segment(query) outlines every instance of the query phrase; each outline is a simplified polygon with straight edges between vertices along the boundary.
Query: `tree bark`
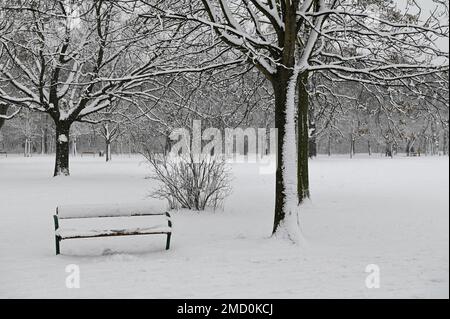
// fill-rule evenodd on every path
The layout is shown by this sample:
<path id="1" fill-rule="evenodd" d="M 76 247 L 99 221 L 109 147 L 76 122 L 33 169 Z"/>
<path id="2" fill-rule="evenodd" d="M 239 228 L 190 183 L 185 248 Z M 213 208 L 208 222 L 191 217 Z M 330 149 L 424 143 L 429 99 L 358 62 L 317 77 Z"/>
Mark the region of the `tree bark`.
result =
<path id="1" fill-rule="evenodd" d="M 296 160 L 295 152 L 293 158 L 285 159 L 285 143 L 286 127 L 287 123 L 286 114 L 288 87 L 293 75 L 293 70 L 282 67 L 278 70 L 276 79 L 272 82 L 275 99 L 275 126 L 277 130 L 277 144 L 276 175 L 275 198 L 275 207 L 273 233 L 275 233 L 283 220 L 284 222 L 287 213 L 286 208 L 287 201 L 286 192 L 286 183 L 284 171 L 287 160 L 294 161 Z M 295 148 L 295 141 L 293 141 L 294 145 Z"/>
<path id="2" fill-rule="evenodd" d="M 105 140 L 106 146 L 106 153 L 105 151 L 106 158 L 106 162 L 107 162 L 111 161 L 112 157 L 111 159 L 111 141 L 107 139 Z"/>
<path id="3" fill-rule="evenodd" d="M 308 122 L 309 96 L 307 90 L 306 83 L 308 76 L 306 73 L 299 76 L 297 81 L 298 97 L 298 102 L 297 115 L 298 113 L 297 134 L 297 171 L 298 177 L 297 186 L 298 202 L 302 203 L 305 199 L 310 197 L 308 167 L 308 160 L 310 155 L 309 148 L 311 142 L 309 136 L 309 120 Z"/>
<path id="4" fill-rule="evenodd" d="M 327 150 L 328 156 L 331 156 L 331 134 L 330 133 L 328 137 L 328 141 Z"/>
<path id="5" fill-rule="evenodd" d="M 44 126 L 42 130 L 42 148 L 41 153 L 44 154 L 49 154 L 50 150 L 49 143 L 49 138 L 48 133 L 49 131 L 48 126 L 49 128 L 48 122 L 49 118 L 47 114 L 43 114 L 44 120 Z"/>
<path id="6" fill-rule="evenodd" d="M 448 131 L 444 131 L 443 138 L 443 155 L 449 155 L 449 142 Z"/>
<path id="7" fill-rule="evenodd" d="M 354 153 L 352 153 L 354 157 L 356 154 L 356 139 L 354 134 L 352 137 L 352 151 Z"/>
<path id="8" fill-rule="evenodd" d="M 45 131 L 41 130 L 42 135 L 41 136 L 41 155 L 44 155 L 45 153 L 45 143 L 44 132 Z"/>
<path id="9" fill-rule="evenodd" d="M 166 155 L 170 153 L 172 146 L 172 140 L 170 138 L 170 133 L 171 132 L 167 131 L 164 138 L 165 139 L 164 150 L 164 155 Z"/>
<path id="10" fill-rule="evenodd" d="M 44 154 L 49 154 L 49 150 L 48 133 L 48 128 L 46 123 L 46 128 L 45 126 L 44 131 L 43 141 L 44 151 L 43 149 Z M 47 123 L 47 119 L 46 122 Z"/>
<path id="11" fill-rule="evenodd" d="M 0 115 L 5 115 L 7 114 L 8 106 L 7 104 L 0 104 Z M 5 122 L 5 119 L 4 118 L 0 118 L 0 131 Z"/>
<path id="12" fill-rule="evenodd" d="M 407 141 L 406 150 L 406 154 L 409 158 L 410 155 L 411 149 L 411 139 L 408 139 Z"/>
<path id="13" fill-rule="evenodd" d="M 29 142 L 28 138 L 25 138 L 24 145 L 24 157 L 29 157 Z"/>
<path id="14" fill-rule="evenodd" d="M 56 124 L 56 158 L 55 163 L 54 176 L 59 176 L 61 175 L 66 176 L 70 176 L 69 165 L 69 154 L 70 152 L 69 141 L 70 123 L 66 122 L 60 122 Z"/>
<path id="15" fill-rule="evenodd" d="M 280 223 L 285 217 L 285 213 L 283 209 L 285 200 L 283 170 L 283 147 L 285 132 L 285 126 L 286 122 L 285 115 L 286 102 L 287 84 L 287 76 L 280 76 L 280 81 L 274 81 L 273 86 L 275 101 L 275 126 L 277 129 L 277 144 L 276 167 L 275 205 L 273 233 L 275 233 Z"/>
<path id="16" fill-rule="evenodd" d="M 317 152 L 318 146 L 316 135 L 316 127 L 314 110 L 312 106 L 313 105 L 309 105 L 309 98 L 310 97 L 306 96 L 307 101 L 306 112 L 307 110 L 308 120 L 308 132 L 309 142 L 308 155 L 311 159 L 312 158 L 317 156 Z M 305 94 L 307 94 L 306 87 L 305 89 Z M 300 100 L 299 98 L 299 102 L 300 104 Z"/>
<path id="17" fill-rule="evenodd" d="M 391 141 L 390 144 L 389 142 L 386 146 L 386 157 L 390 157 L 393 158 L 393 145 Z"/>
<path id="18" fill-rule="evenodd" d="M 353 158 L 354 154 L 354 137 L 353 133 L 350 133 L 350 158 Z"/>
<path id="19" fill-rule="evenodd" d="M 283 170 L 285 165 L 288 164 L 285 160 L 296 161 L 295 154 L 292 158 L 284 159 L 284 152 L 286 128 L 286 108 L 288 89 L 289 85 L 293 79 L 295 63 L 295 51 L 297 36 L 297 21 L 296 8 L 292 3 L 286 6 L 286 14 L 284 18 L 284 24 L 283 51 L 281 57 L 281 63 L 277 68 L 276 74 L 271 77 L 271 83 L 273 87 L 275 99 L 275 126 L 277 130 L 277 152 L 276 175 L 275 198 L 275 208 L 274 217 L 273 234 L 276 233 L 281 223 L 285 220 L 286 214 L 291 212 L 285 211 L 286 197 L 286 183 Z M 295 140 L 293 142 L 295 147 Z"/>

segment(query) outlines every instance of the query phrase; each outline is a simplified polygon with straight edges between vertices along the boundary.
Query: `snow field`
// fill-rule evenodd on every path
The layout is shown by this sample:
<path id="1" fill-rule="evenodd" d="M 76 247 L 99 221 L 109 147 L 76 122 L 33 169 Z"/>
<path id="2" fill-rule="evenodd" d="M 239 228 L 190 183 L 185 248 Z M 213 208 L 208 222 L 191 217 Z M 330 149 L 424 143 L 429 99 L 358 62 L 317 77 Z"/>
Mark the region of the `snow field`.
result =
<path id="1" fill-rule="evenodd" d="M 199 213 L 187 211 L 172 212 L 174 225 L 171 250 L 164 251 L 165 237 L 160 235 L 62 241 L 62 255 L 54 256 L 54 233 L 52 216 L 57 205 L 121 202 L 148 202 L 157 209 L 165 210 L 165 202 L 147 198 L 153 182 L 145 178 L 150 172 L 140 158 L 116 157 L 108 165 L 99 158 L 74 158 L 71 162 L 71 177 L 52 178 L 53 159 L 49 157 L 16 157 L 0 158 L 0 298 L 87 298 L 91 297 L 104 298 L 340 298 L 449 298 L 449 206 L 448 157 L 397 158 L 365 157 L 361 155 L 351 160 L 345 157 L 320 157 L 310 162 L 312 200 L 300 209 L 303 241 L 300 245 L 293 245 L 284 240 L 269 238 L 273 220 L 274 175 L 260 174 L 256 164 L 233 164 L 233 193 L 225 202 L 224 211 Z M 108 221 L 90 220 L 86 226 L 134 226 L 147 227 L 151 217 L 112 218 Z M 80 289 L 68 289 L 65 284 L 66 266 L 74 263 L 80 267 Z M 366 268 L 371 263 L 380 267 L 380 289 L 368 289 L 365 284 Z"/>

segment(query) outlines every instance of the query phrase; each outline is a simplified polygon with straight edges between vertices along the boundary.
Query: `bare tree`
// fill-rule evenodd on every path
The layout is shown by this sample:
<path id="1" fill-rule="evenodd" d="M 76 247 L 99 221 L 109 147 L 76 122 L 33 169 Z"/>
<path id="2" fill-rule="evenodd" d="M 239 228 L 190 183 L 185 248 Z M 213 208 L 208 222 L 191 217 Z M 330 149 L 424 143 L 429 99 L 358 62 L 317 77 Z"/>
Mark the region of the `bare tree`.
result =
<path id="1" fill-rule="evenodd" d="M 105 141 L 105 154 L 106 160 L 107 162 L 111 160 L 112 158 L 111 147 L 111 143 L 120 135 L 119 124 L 103 123 L 102 124 L 101 129 L 100 131 Z"/>
<path id="2" fill-rule="evenodd" d="M 23 152 L 24 156 L 28 157 L 32 156 L 33 150 L 35 148 L 34 144 L 34 140 L 39 137 L 38 128 L 38 123 L 33 116 L 32 111 L 28 110 L 24 110 L 10 122 L 13 129 L 16 132 L 17 136 L 22 138 Z"/>
<path id="3" fill-rule="evenodd" d="M 204 0 L 200 1 L 180 1 L 169 11 L 165 7 L 157 8 L 156 14 L 165 18 L 192 21 L 208 30 L 213 30 L 223 42 L 240 52 L 265 75 L 272 85 L 275 99 L 275 125 L 278 130 L 278 144 L 274 224 L 273 233 L 277 233 L 279 229 L 295 242 L 298 238 L 298 226 L 297 205 L 310 195 L 307 175 L 308 146 L 307 139 L 303 137 L 306 133 L 309 105 L 308 96 L 305 92 L 308 78 L 313 72 L 324 72 L 337 79 L 380 85 L 394 84 L 409 86 L 416 76 L 448 69 L 448 62 L 436 67 L 427 57 L 447 57 L 434 44 L 434 37 L 448 37 L 448 27 L 442 26 L 441 19 L 435 11 L 424 21 L 417 16 L 400 13 L 390 2 L 376 1 L 379 6 L 378 17 L 366 9 L 372 1 L 309 0 Z M 295 132 L 295 101 L 296 89 L 298 93 L 298 119 L 304 122 L 297 125 L 299 131 Z M 391 56 L 400 56 L 409 56 L 408 62 L 394 62 Z M 296 152 L 295 138 L 296 134 L 300 143 Z"/>
<path id="4" fill-rule="evenodd" d="M 147 79 L 162 75 L 199 71 L 183 67 L 183 54 L 173 42 L 179 40 L 178 34 L 181 29 L 178 23 L 161 27 L 158 19 L 148 20 L 144 23 L 138 16 L 143 9 L 135 2 L 116 2 L 100 0 L 91 0 L 82 2 L 50 1 L 28 2 L 18 6 L 8 3 L 2 4 L 0 9 L 10 21 L 7 32 L 1 33 L 0 94 L 1 100 L 11 104 L 47 113 L 52 117 L 56 128 L 56 157 L 54 175 L 69 175 L 69 134 L 71 125 L 78 121 L 88 121 L 90 116 L 108 107 L 113 101 L 152 94 L 155 89 L 153 85 L 143 85 Z M 215 62 L 211 60 L 197 64 L 200 70 L 210 67 L 205 64 Z"/>
<path id="5" fill-rule="evenodd" d="M 138 55 L 130 62 L 131 48 L 142 39 L 125 21 L 132 18 L 105 1 L 90 1 L 76 4 L 63 1 L 42 1 L 37 3 L 27 3 L 22 6 L 2 5 L 1 11 L 10 13 L 10 19 L 16 19 L 9 26 L 10 33 L 2 35 L 0 39 L 2 46 L 1 82 L 5 86 L 0 91 L 2 98 L 10 103 L 47 113 L 53 118 L 56 128 L 56 158 L 54 175 L 69 175 L 69 132 L 72 124 L 106 107 L 122 92 L 127 90 L 134 84 L 133 77 L 141 75 L 150 67 L 152 59 L 137 64 Z M 129 61 L 128 67 L 120 66 Z"/>

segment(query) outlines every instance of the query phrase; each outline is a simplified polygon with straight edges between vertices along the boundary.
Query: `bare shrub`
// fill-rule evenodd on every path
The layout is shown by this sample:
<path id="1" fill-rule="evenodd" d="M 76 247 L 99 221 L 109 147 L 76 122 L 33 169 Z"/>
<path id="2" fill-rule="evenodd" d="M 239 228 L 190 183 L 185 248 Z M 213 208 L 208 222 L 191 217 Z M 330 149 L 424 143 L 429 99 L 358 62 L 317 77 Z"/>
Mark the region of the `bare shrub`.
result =
<path id="1" fill-rule="evenodd" d="M 171 209 L 176 209 L 183 208 L 195 210 L 204 210 L 208 207 L 215 209 L 222 206 L 224 198 L 231 192 L 230 179 L 230 174 L 227 168 L 225 159 L 221 156 L 217 156 L 186 154 L 175 156 L 171 154 L 157 154 L 147 150 L 144 154 L 154 173 L 149 177 L 161 183 L 159 188 L 153 190 L 150 196 L 155 198 L 166 199 Z"/>

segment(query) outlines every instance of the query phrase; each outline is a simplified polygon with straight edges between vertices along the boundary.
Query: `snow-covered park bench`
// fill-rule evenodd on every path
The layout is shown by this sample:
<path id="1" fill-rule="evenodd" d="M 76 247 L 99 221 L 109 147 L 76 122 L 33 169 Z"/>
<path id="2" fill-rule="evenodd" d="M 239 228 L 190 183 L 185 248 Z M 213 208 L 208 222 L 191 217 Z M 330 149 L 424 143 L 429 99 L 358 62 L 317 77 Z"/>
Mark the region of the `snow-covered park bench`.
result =
<path id="1" fill-rule="evenodd" d="M 171 215 L 167 212 L 155 211 L 154 207 L 147 204 L 117 204 L 105 205 L 74 205 L 58 206 L 54 217 L 55 233 L 56 255 L 60 254 L 60 241 L 68 239 L 95 238 L 98 237 L 121 236 L 147 235 L 162 234 L 166 235 L 166 250 L 170 249 L 170 243 L 172 228 Z M 144 227 L 137 227 L 121 229 L 105 229 L 97 228 L 90 230 L 79 230 L 72 228 L 61 227 L 60 221 L 65 220 L 76 219 L 126 217 L 134 217 L 136 216 L 152 216 L 160 218 L 154 218 L 160 222 L 152 226 Z"/>
<path id="2" fill-rule="evenodd" d="M 0 155 L 4 155 L 2 156 L 7 157 L 7 152 L 5 151 L 0 151 Z"/>

